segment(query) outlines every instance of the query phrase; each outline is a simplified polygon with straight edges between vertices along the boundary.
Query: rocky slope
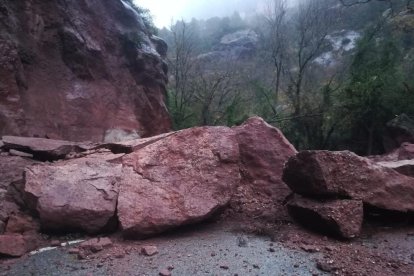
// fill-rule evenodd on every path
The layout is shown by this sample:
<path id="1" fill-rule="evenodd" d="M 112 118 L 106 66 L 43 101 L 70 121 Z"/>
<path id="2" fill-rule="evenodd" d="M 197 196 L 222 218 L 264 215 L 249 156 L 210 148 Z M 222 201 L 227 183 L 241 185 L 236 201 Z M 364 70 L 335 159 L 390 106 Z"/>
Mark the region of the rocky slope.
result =
<path id="1" fill-rule="evenodd" d="M 161 275 L 175 275 L 199 265 L 210 267 L 211 271 L 232 272 L 247 268 L 242 274 L 251 275 L 275 269 L 274 260 L 284 266 L 290 263 L 280 257 L 288 248 L 304 251 L 309 254 L 294 262 L 291 274 L 334 273 L 338 275 L 358 275 L 367 270 L 366 275 L 411 275 L 414 267 L 411 263 L 412 223 L 414 185 L 412 160 L 405 159 L 413 144 L 403 144 L 400 150 L 383 157 L 362 158 L 350 152 L 306 151 L 298 153 L 279 130 L 265 123 L 261 118 L 253 117 L 238 127 L 199 127 L 126 142 L 100 143 L 78 143 L 48 139 L 5 136 L 0 141 L 0 223 L 0 266 L 5 265 L 5 275 L 41 275 L 57 269 L 64 276 L 67 268 L 81 264 L 82 270 L 94 272 L 113 269 L 129 271 L 133 269 L 140 272 L 159 269 Z M 372 217 L 385 224 L 387 213 L 393 217 L 393 233 L 387 234 L 387 239 L 395 240 L 384 246 L 384 238 L 374 239 L 369 235 L 385 231 L 381 224 L 372 222 Z M 250 246 L 257 243 L 260 238 L 245 238 L 248 232 L 272 237 L 272 243 L 254 249 Z M 226 234 L 222 232 L 209 232 L 209 225 L 221 225 L 226 229 L 244 230 L 244 234 Z M 123 264 L 122 260 L 140 264 L 146 258 L 156 261 L 138 268 Z M 179 240 L 169 238 L 174 231 L 189 240 L 188 245 L 181 246 Z M 173 254 L 170 266 L 156 258 Z M 304 258 L 310 266 L 315 261 L 316 267 L 302 268 Z M 219 240 L 205 240 L 205 232 Z M 210 251 L 217 249 L 218 244 L 224 247 L 219 254 Z M 76 256 L 65 265 L 68 253 Z M 15 263 L 7 258 L 24 256 Z M 129 239 L 156 238 L 137 242 Z M 289 215 L 305 227 L 294 224 Z M 399 248 L 396 254 L 388 255 L 395 248 Z M 405 224 L 395 223 L 399 217 Z M 235 265 L 241 258 L 245 264 Z M 272 266 L 266 265 L 273 256 Z M 252 267 L 244 266 L 254 260 Z M 184 255 L 191 259 L 179 259 Z M 317 232 L 307 232 L 308 228 Z"/>
<path id="2" fill-rule="evenodd" d="M 124 0 L 106 1 L 89 0 L 71 1 L 66 0 L 54 1 L 31 0 L 23 1 L 10 1 L 0 0 L 0 135 L 16 135 L 54 138 L 79 141 L 89 140 L 96 141 L 109 141 L 155 135 L 170 130 L 169 116 L 164 103 L 167 67 L 163 59 L 166 53 L 166 44 L 161 40 L 151 35 L 139 14 Z"/>
<path id="3" fill-rule="evenodd" d="M 16 174 L 6 176 L 2 184 L 4 197 L 0 199 L 1 204 L 13 205 L 2 212 L 0 235 L 16 235 L 4 237 L 7 241 L 26 238 L 26 232 L 9 231 L 10 218 L 16 215 L 26 221 L 30 218 L 25 213 L 38 218 L 42 230 L 64 232 L 82 231 L 93 234 L 118 230 L 127 238 L 140 238 L 156 234 L 185 225 L 192 224 L 205 220 L 227 208 L 226 216 L 250 222 L 252 218 L 257 221 L 273 222 L 277 220 L 286 220 L 287 215 L 282 206 L 284 198 L 289 194 L 289 188 L 281 181 L 283 165 L 296 151 L 279 130 L 267 124 L 261 118 L 253 117 L 238 127 L 199 127 L 121 143 L 85 144 L 39 138 L 28 138 L 5 136 L 0 147 L 4 151 L 0 157 L 2 171 L 16 170 Z M 31 221 L 29 229 L 36 229 L 37 222 Z M 37 162 L 31 158 L 43 161 Z"/>

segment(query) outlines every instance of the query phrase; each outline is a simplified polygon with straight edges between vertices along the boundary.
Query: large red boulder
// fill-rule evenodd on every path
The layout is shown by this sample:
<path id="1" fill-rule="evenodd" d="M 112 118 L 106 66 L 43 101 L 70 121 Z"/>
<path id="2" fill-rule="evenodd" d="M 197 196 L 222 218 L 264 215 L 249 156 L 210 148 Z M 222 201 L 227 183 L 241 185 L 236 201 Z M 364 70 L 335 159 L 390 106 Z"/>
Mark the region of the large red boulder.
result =
<path id="1" fill-rule="evenodd" d="M 318 231 L 320 231 L 340 237 L 349 239 L 350 238 L 354 238 L 360 235 L 363 219 L 363 205 L 362 201 L 356 200 L 320 200 L 310 199 L 296 195 L 289 200 L 287 204 L 290 214 L 297 220 L 306 226 Z"/>
<path id="2" fill-rule="evenodd" d="M 239 146 L 240 154 L 240 169 L 242 180 L 235 193 L 232 199 L 231 207 L 243 216 L 254 217 L 262 217 L 273 220 L 276 219 L 287 219 L 286 209 L 283 205 L 283 201 L 291 192 L 289 188 L 282 180 L 283 168 L 286 161 L 297 152 L 293 145 L 288 141 L 280 130 L 268 124 L 261 117 L 254 117 L 249 119 L 240 126 L 234 128 Z"/>
<path id="3" fill-rule="evenodd" d="M 368 159 L 356 155 L 348 151 L 337 152 L 321 151 L 304 151 L 289 159 L 285 167 L 284 172 L 283 179 L 294 192 L 310 197 L 332 197 L 347 198 L 364 201 L 364 204 L 382 209 L 405 212 L 414 212 L 414 178 L 403 175 L 392 169 L 379 165 Z"/>
<path id="4" fill-rule="evenodd" d="M 201 221 L 207 218 L 228 204 L 234 191 L 240 180 L 239 169 L 239 150 L 235 134 L 231 129 L 224 127 L 202 127 L 180 131 L 145 146 L 123 157 L 123 169 L 118 202 L 118 216 L 121 228 L 125 235 L 132 238 L 137 238 L 161 232 L 171 228 Z"/>
<path id="5" fill-rule="evenodd" d="M 25 185 L 24 190 L 26 202 L 31 210 L 38 214 L 40 218 L 41 224 L 44 229 L 65 231 L 72 230 L 83 230 L 90 233 L 95 233 L 103 230 L 107 227 L 115 217 L 118 192 L 118 186 L 121 175 L 122 167 L 120 164 L 115 164 L 107 162 L 103 159 L 93 158 L 84 158 L 48 165 L 39 165 L 27 168 L 25 172 Z"/>

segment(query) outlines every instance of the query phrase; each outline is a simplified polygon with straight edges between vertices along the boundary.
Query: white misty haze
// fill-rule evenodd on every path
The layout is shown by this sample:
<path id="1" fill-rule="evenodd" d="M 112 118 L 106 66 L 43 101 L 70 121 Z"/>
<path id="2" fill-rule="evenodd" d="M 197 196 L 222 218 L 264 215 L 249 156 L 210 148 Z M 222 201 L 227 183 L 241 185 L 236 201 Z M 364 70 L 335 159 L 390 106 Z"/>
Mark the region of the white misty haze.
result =
<path id="1" fill-rule="evenodd" d="M 170 26 L 172 19 L 179 19 L 184 18 L 184 12 L 187 6 L 189 6 L 191 2 L 196 2 L 193 0 L 173 0 L 175 1 L 169 0 L 133 0 L 139 6 L 149 9 L 154 18 L 154 22 L 157 27 L 161 28 Z"/>
<path id="2" fill-rule="evenodd" d="M 160 28 L 170 26 L 172 21 L 183 19 L 188 21 L 194 18 L 201 19 L 205 19 L 217 16 L 223 16 L 230 15 L 237 11 L 241 14 L 246 14 L 254 12 L 261 9 L 269 0 L 174 0 L 176 1 L 168 0 L 134 0 L 137 5 L 149 9 L 154 18 L 155 25 Z M 299 0 L 288 0 L 290 6 L 292 5 Z"/>

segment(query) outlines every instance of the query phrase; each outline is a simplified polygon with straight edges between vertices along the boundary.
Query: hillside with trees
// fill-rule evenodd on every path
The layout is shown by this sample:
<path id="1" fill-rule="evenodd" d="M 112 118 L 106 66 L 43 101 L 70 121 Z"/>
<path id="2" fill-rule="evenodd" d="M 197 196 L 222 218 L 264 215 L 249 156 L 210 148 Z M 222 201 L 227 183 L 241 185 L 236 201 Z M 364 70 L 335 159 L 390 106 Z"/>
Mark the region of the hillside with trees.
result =
<path id="1" fill-rule="evenodd" d="M 286 0 L 272 0 L 262 11 L 248 16 L 235 13 L 228 17 L 216 17 L 205 20 L 193 19 L 189 22 L 177 21 L 171 27 L 160 30 L 159 34 L 169 44 L 170 82 L 168 92 L 168 102 L 176 130 L 199 125 L 237 125 L 251 115 L 260 115 L 272 124 L 282 129 L 289 139 L 300 149 L 349 149 L 365 155 L 384 152 L 383 137 L 386 123 L 400 113 L 414 114 L 412 71 L 414 18 L 409 1 L 345 1 L 331 0 L 303 1 L 297 6 L 289 7 Z M 223 41 L 233 36 L 231 43 Z"/>

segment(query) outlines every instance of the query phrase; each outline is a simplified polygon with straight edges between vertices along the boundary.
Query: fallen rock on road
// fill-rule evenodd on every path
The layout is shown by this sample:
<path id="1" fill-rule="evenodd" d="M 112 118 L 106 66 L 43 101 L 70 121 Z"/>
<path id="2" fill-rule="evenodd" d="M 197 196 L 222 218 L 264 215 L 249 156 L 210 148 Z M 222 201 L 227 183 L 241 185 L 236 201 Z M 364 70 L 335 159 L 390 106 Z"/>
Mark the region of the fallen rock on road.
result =
<path id="1" fill-rule="evenodd" d="M 159 233 L 172 228 L 193 223 L 199 222 L 209 217 L 228 204 L 236 186 L 240 180 L 238 163 L 239 157 L 238 145 L 233 131 L 225 127 L 206 127 L 184 130 L 176 133 L 125 156 L 122 160 L 123 166 L 122 178 L 118 201 L 118 215 L 121 229 L 128 238 L 139 238 Z"/>
<path id="2" fill-rule="evenodd" d="M 337 152 L 321 151 L 304 151 L 289 159 L 285 166 L 283 179 L 294 192 L 307 197 L 314 198 L 344 198 L 358 200 L 362 201 L 366 205 L 386 210 L 404 212 L 414 212 L 414 179 L 410 177 L 403 175 L 392 169 L 381 166 L 366 158 L 361 157 L 348 151 Z"/>
<path id="3" fill-rule="evenodd" d="M 49 230 L 60 231 L 81 230 L 91 233 L 96 233 L 105 229 L 115 216 L 121 171 L 121 165 L 98 160 L 89 161 L 86 159 L 76 159 L 71 161 L 50 165 L 40 165 L 27 168 L 25 172 L 25 178 L 26 182 L 24 188 L 25 200 L 30 209 L 39 215 L 42 228 Z"/>

